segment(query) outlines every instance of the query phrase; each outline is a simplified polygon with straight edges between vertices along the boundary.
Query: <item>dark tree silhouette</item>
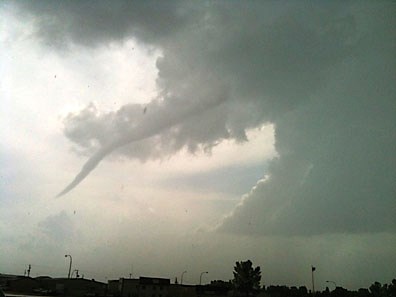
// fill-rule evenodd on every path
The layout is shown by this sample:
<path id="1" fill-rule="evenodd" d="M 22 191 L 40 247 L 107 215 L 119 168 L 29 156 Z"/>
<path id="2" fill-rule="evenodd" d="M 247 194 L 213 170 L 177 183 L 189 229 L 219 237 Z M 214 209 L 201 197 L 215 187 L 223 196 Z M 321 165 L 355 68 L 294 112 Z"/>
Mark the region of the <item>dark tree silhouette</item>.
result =
<path id="1" fill-rule="evenodd" d="M 375 297 L 379 297 L 381 293 L 381 283 L 380 283 L 376 281 L 376 282 L 373 283 L 369 288 L 371 295 Z"/>
<path id="2" fill-rule="evenodd" d="M 391 283 L 388 287 L 389 295 L 392 296 L 396 296 L 396 279 L 393 279 Z"/>
<path id="3" fill-rule="evenodd" d="M 237 294 L 244 295 L 247 297 L 251 295 L 255 295 L 260 289 L 260 285 L 261 275 L 260 267 L 253 268 L 251 260 L 236 262 L 233 273 L 234 275 L 233 283 L 235 292 Z"/>

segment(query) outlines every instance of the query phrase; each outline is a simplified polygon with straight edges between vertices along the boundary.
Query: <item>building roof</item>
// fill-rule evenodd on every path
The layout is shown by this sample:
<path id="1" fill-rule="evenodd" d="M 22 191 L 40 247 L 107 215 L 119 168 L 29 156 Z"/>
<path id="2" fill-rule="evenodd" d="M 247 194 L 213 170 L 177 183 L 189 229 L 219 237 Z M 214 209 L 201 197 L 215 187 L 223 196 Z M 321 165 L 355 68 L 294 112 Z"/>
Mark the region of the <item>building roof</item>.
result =
<path id="1" fill-rule="evenodd" d="M 170 279 L 162 278 L 158 278 L 144 277 L 140 277 L 139 279 L 139 283 L 142 284 L 148 285 L 152 284 L 158 285 L 156 284 L 163 285 L 169 285 L 170 283 Z"/>

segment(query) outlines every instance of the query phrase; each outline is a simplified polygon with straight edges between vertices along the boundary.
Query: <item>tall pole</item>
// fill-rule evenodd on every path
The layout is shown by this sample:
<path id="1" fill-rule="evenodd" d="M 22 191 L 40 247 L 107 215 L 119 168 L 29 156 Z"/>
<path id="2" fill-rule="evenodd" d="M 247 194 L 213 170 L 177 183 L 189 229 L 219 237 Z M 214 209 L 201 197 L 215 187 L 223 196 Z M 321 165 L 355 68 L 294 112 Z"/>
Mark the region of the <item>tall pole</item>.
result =
<path id="1" fill-rule="evenodd" d="M 68 278 L 70 279 L 71 274 L 72 260 L 72 256 L 70 255 L 65 255 L 65 257 L 69 257 L 70 258 L 69 265 Z"/>
<path id="2" fill-rule="evenodd" d="M 208 271 L 204 272 L 203 271 L 200 275 L 200 279 L 199 284 L 200 286 L 202 282 L 202 275 L 204 274 L 208 274 Z"/>
<path id="3" fill-rule="evenodd" d="M 317 268 L 311 265 L 312 280 L 312 293 L 315 293 L 314 278 L 314 272 L 316 269 Z"/>
<path id="4" fill-rule="evenodd" d="M 183 282 L 183 277 L 186 272 L 187 274 L 187 271 L 183 271 L 183 273 L 181 275 L 181 281 L 180 283 L 182 286 Z"/>

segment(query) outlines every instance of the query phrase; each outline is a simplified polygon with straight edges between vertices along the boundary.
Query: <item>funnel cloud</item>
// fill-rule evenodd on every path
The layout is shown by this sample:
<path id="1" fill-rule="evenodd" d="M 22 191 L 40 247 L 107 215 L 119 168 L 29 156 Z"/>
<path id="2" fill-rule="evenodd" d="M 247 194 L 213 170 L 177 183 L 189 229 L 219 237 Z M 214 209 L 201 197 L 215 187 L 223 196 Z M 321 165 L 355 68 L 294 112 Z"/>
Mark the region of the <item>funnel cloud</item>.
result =
<path id="1" fill-rule="evenodd" d="M 129 144 L 151 137 L 175 126 L 183 124 L 184 119 L 193 116 L 199 116 L 207 110 L 211 108 L 215 108 L 227 98 L 220 94 L 216 98 L 204 99 L 197 101 L 187 102 L 187 100 L 182 100 L 175 98 L 169 99 L 165 102 L 173 101 L 170 105 L 155 101 L 148 105 L 142 108 L 144 116 L 140 118 L 140 122 L 135 125 L 130 125 L 126 130 L 116 131 L 117 137 L 108 144 L 103 146 L 93 155 L 87 161 L 71 183 L 62 191 L 56 196 L 59 197 L 66 194 L 78 185 L 91 171 L 95 169 L 102 159 L 115 150 Z M 129 114 L 122 111 L 122 121 L 130 121 L 135 114 Z M 149 108 L 149 113 L 146 112 Z"/>

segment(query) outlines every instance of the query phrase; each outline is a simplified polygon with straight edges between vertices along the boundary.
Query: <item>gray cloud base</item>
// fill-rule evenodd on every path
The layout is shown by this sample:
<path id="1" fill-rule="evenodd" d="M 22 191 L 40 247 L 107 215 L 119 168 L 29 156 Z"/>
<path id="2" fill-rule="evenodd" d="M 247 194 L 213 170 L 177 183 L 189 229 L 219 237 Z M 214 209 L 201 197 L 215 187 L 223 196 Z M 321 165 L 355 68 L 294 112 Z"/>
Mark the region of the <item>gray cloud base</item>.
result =
<path id="1" fill-rule="evenodd" d="M 163 110 L 178 112 L 177 105 L 193 103 L 198 111 L 172 123 L 167 129 L 158 129 L 147 140 L 109 152 L 139 159 L 156 158 L 172 153 L 186 146 L 192 150 L 211 146 L 222 139 L 233 138 L 239 141 L 246 141 L 245 130 L 270 122 L 275 124 L 275 145 L 280 157 L 272 162 L 268 173 L 269 179 L 258 183 L 235 210 L 222 223 L 217 230 L 254 234 L 273 234 L 306 235 L 340 232 L 375 232 L 396 230 L 396 163 L 394 150 L 396 146 L 395 53 L 395 4 L 386 2 L 364 2 L 353 4 L 327 4 L 291 3 L 281 4 L 255 2 L 245 6 L 236 3 L 218 2 L 200 6 L 196 4 L 171 2 L 167 4 L 119 2 L 110 6 L 88 2 L 36 2 L 17 4 L 34 15 L 40 28 L 39 32 L 46 42 L 62 45 L 71 42 L 92 46 L 133 36 L 142 42 L 161 48 L 164 56 L 157 61 L 159 72 L 158 85 L 162 90 Z M 125 131 L 133 131 L 138 125 L 143 130 L 150 129 L 149 121 L 137 120 L 140 107 L 131 105 L 121 108 L 118 112 L 92 117 L 93 110 L 88 109 L 66 119 L 66 135 L 85 151 L 101 150 L 112 142 L 114 133 L 122 131 L 119 142 L 126 146 Z M 218 97 L 222 93 L 226 98 L 222 105 L 202 112 L 201 103 Z M 149 104 L 148 113 L 153 109 Z M 167 115 L 159 110 L 161 116 Z"/>

